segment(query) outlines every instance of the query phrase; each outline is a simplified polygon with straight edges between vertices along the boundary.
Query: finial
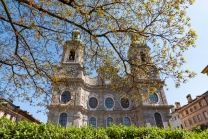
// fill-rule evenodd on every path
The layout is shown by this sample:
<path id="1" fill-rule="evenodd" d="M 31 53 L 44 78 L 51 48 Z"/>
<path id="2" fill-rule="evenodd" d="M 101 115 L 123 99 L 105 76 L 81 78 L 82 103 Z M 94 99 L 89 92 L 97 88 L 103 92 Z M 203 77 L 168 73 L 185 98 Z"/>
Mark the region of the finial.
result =
<path id="1" fill-rule="evenodd" d="M 133 33 L 131 37 L 132 44 L 141 45 L 142 46 L 146 45 L 146 39 L 148 39 L 144 36 L 138 35 L 140 34 Z"/>
<path id="2" fill-rule="evenodd" d="M 79 30 L 76 28 L 76 29 L 72 31 L 72 40 L 79 41 L 80 41 L 80 34 L 81 34 Z"/>

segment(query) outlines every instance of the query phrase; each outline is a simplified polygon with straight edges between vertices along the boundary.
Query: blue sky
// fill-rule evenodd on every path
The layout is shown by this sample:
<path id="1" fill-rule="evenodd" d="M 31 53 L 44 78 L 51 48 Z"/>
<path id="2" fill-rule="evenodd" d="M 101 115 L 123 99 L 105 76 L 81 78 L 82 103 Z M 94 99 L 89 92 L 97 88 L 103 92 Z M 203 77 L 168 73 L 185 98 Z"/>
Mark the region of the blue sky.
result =
<path id="1" fill-rule="evenodd" d="M 207 91 L 208 91 L 208 76 L 200 72 L 208 65 L 208 11 L 207 7 L 208 5 L 208 1 L 206 0 L 198 0 L 188 9 L 187 14 L 191 19 L 192 28 L 197 31 L 198 37 L 198 38 L 196 42 L 197 47 L 195 48 L 191 48 L 187 51 L 185 52 L 184 57 L 185 57 L 187 62 L 182 68 L 185 69 L 189 69 L 194 71 L 198 74 L 195 78 L 191 79 L 185 84 L 181 84 L 180 88 L 175 88 L 174 85 L 173 81 L 169 80 L 165 83 L 167 83 L 170 91 L 165 91 L 169 104 L 173 104 L 176 102 L 180 102 L 182 106 L 183 105 L 187 104 L 187 101 L 186 96 L 191 93 L 192 98 L 194 98 L 198 95 L 200 95 Z"/>
<path id="2" fill-rule="evenodd" d="M 192 98 L 194 98 L 198 95 L 202 94 L 208 90 L 208 76 L 203 74 L 201 74 L 201 72 L 208 63 L 208 7 L 207 9 L 208 4 L 208 0 L 198 0 L 188 9 L 187 14 L 190 18 L 191 17 L 192 28 L 197 31 L 198 37 L 198 38 L 196 42 L 197 47 L 195 48 L 191 48 L 187 51 L 185 52 L 184 57 L 185 57 L 187 62 L 182 68 L 185 69 L 189 69 L 198 73 L 198 74 L 195 78 L 191 79 L 185 84 L 181 84 L 180 88 L 175 88 L 174 83 L 171 79 L 167 80 L 166 82 L 168 86 L 169 90 L 167 92 L 165 89 L 166 96 L 169 104 L 173 104 L 180 101 L 181 105 L 185 105 L 187 102 L 186 96 L 191 93 Z M 42 122 L 46 123 L 47 121 L 47 116 L 42 113 L 37 113 L 37 110 L 43 109 L 45 108 L 36 107 L 32 107 L 27 103 L 23 103 L 16 101 L 13 103 L 21 107 L 21 109 L 29 111 L 35 118 L 40 120 Z"/>

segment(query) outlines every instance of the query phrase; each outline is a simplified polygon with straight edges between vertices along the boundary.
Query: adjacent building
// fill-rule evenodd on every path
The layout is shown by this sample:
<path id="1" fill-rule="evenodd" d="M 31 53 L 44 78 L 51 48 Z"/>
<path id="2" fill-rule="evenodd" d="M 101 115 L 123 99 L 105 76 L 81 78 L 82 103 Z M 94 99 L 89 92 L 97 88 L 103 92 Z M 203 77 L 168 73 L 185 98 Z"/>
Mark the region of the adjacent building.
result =
<path id="1" fill-rule="evenodd" d="M 72 39 L 66 42 L 63 48 L 62 60 L 57 74 L 60 81 L 58 87 L 54 87 L 53 94 L 53 98 L 51 103 L 48 107 L 48 121 L 51 121 L 56 124 L 60 124 L 65 127 L 74 126 L 80 127 L 88 125 L 92 125 L 94 127 L 108 127 L 112 123 L 117 125 L 121 123 L 127 126 L 132 125 L 132 124 L 138 127 L 145 126 L 156 126 L 165 128 L 169 126 L 170 113 L 169 111 L 172 106 L 168 105 L 165 93 L 162 86 L 157 89 L 154 94 L 150 95 L 149 98 L 144 101 L 140 102 L 136 101 L 132 98 L 126 98 L 121 95 L 121 93 L 118 93 L 111 89 L 109 82 L 103 80 L 102 75 L 98 73 L 98 76 L 91 78 L 84 74 L 84 69 L 83 67 L 84 63 L 85 47 L 80 39 L 80 33 L 77 29 L 72 32 Z M 139 59 L 134 59 L 129 55 L 129 59 L 136 60 L 145 61 L 145 54 L 142 52 L 145 50 L 151 50 L 146 44 L 136 43 L 138 44 L 132 44 L 129 49 L 129 53 L 134 55 Z M 154 80 L 161 81 L 158 73 L 152 72 L 150 74 L 155 77 Z M 138 82 L 145 83 L 148 79 L 142 78 L 137 80 Z M 106 89 L 101 89 L 99 88 L 104 85 Z M 131 68 L 132 73 L 133 72 L 133 68 Z"/>
<path id="2" fill-rule="evenodd" d="M 170 120 L 169 119 L 170 127 L 171 125 L 173 129 L 182 128 L 183 128 L 183 127 L 179 114 L 175 109 L 178 109 L 180 105 L 179 102 L 177 102 L 175 103 L 176 107 L 172 107 L 171 110 L 171 114 L 172 116 Z"/>
<path id="3" fill-rule="evenodd" d="M 185 106 L 180 107 L 180 103 L 178 103 L 178 107 L 176 107 L 175 111 L 179 113 L 179 116 L 181 120 L 182 124 L 183 127 L 189 130 L 192 130 L 195 125 L 199 125 L 203 128 L 207 128 L 208 126 L 208 91 L 203 94 L 198 96 L 194 99 L 193 100 L 190 94 L 187 95 L 188 104 L 184 105 Z"/>
<path id="4" fill-rule="evenodd" d="M 24 111 L 18 106 L 14 105 L 12 101 L 11 100 L 7 100 L 3 98 L 0 98 L 0 119 L 3 115 L 4 116 L 8 119 L 9 119 L 13 122 L 18 122 L 24 120 L 26 120 L 30 122 L 34 122 L 40 124 L 41 122 L 33 117 L 29 112 L 25 111 Z"/>

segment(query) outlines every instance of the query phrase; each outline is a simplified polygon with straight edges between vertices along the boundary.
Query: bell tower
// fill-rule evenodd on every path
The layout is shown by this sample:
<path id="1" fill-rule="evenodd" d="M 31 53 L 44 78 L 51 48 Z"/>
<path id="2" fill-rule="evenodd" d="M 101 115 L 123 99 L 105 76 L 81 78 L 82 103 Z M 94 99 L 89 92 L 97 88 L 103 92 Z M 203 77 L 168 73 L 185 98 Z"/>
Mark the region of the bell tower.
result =
<path id="1" fill-rule="evenodd" d="M 147 65 L 151 63 L 150 54 L 150 49 L 147 45 L 146 43 L 146 39 L 145 37 L 134 34 L 131 37 L 131 39 L 132 43 L 131 43 L 128 53 L 128 57 L 130 64 L 131 68 L 130 66 L 131 72 L 132 74 L 137 75 L 140 73 L 139 68 L 140 70 L 142 66 Z"/>
<path id="2" fill-rule="evenodd" d="M 84 48 L 83 44 L 80 39 L 80 31 L 77 29 L 76 29 L 72 31 L 72 39 L 67 41 L 66 42 L 63 46 L 63 50 L 62 59 L 61 61 L 62 65 L 70 65 L 79 64 L 80 67 L 83 67 L 84 57 Z"/>

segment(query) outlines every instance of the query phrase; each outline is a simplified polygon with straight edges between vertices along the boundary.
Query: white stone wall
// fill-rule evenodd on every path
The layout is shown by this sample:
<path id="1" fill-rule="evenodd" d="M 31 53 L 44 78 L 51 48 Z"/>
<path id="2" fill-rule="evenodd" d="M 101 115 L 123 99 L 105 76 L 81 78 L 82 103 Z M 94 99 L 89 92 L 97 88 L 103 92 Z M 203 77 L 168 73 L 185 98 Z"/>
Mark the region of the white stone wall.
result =
<path id="1" fill-rule="evenodd" d="M 172 113 L 172 116 L 169 121 L 170 125 L 170 127 L 171 125 L 173 129 L 181 128 L 182 123 L 181 122 L 180 117 L 179 119 L 179 114 L 177 112 L 173 112 L 175 113 Z"/>

